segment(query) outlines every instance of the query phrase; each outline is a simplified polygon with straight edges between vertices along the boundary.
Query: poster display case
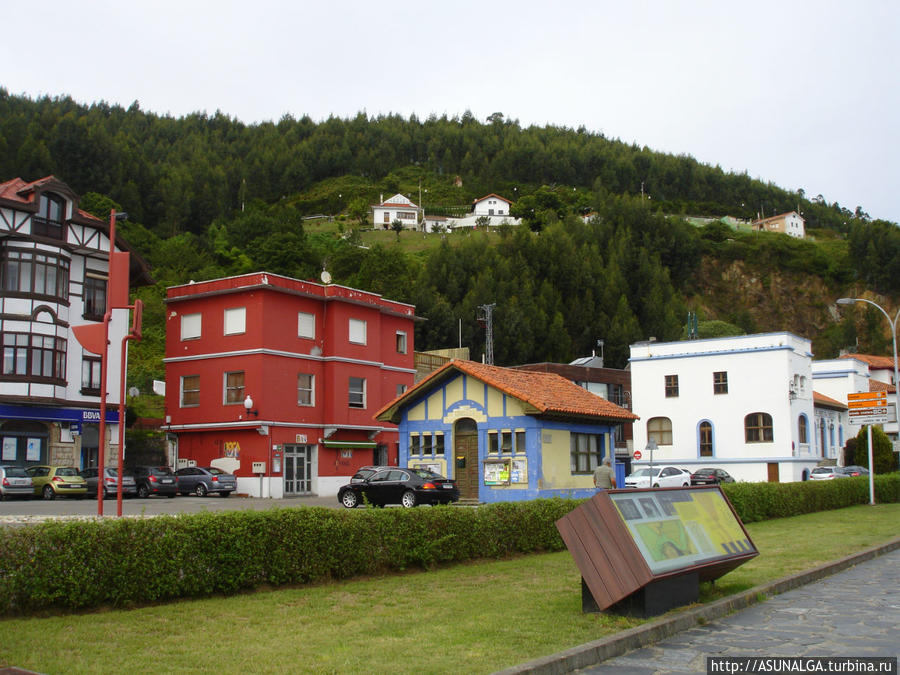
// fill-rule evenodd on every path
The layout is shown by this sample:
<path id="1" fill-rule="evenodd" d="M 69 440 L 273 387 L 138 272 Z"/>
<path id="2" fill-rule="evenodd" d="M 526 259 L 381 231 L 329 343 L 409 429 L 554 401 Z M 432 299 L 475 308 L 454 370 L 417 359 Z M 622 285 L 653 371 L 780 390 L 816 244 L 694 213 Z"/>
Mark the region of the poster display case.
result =
<path id="1" fill-rule="evenodd" d="M 727 498 L 718 486 L 602 491 L 556 522 L 557 529 L 582 574 L 583 611 L 600 611 L 618 605 L 645 615 L 657 614 L 676 606 L 697 600 L 699 582 L 716 579 L 756 556 L 758 552 Z"/>

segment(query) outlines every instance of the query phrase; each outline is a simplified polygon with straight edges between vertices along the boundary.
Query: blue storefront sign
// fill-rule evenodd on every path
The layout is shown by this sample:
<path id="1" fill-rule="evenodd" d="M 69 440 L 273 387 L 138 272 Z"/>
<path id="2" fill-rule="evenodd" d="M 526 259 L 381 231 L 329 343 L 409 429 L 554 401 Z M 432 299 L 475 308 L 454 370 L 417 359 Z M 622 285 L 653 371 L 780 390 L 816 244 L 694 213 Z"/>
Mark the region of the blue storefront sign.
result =
<path id="1" fill-rule="evenodd" d="M 0 405 L 0 419 L 12 419 L 48 422 L 65 422 L 71 425 L 75 424 L 79 426 L 86 423 L 100 423 L 100 411 L 96 409 L 66 408 L 59 408 L 35 406 Z M 118 408 L 109 408 L 106 412 L 106 423 L 115 425 L 118 421 Z"/>

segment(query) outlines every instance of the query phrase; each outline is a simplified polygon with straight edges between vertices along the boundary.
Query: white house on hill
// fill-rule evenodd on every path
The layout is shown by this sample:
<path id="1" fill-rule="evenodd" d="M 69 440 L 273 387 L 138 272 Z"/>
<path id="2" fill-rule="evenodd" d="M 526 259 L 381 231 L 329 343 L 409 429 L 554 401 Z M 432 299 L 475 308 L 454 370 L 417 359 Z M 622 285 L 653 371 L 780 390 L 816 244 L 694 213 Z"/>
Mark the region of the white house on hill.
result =
<path id="1" fill-rule="evenodd" d="M 419 206 L 403 195 L 398 193 L 377 205 L 372 205 L 374 228 L 390 229 L 394 220 L 399 220 L 403 225 L 405 229 L 417 229 L 418 223 Z"/>

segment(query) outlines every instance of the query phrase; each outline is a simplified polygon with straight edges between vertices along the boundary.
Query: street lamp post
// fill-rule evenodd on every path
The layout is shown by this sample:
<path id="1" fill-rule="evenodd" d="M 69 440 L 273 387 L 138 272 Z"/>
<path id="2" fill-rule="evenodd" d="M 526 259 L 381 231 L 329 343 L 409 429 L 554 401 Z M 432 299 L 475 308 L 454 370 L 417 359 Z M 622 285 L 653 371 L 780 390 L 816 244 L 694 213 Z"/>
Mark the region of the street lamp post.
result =
<path id="1" fill-rule="evenodd" d="M 900 436 L 900 378 L 898 378 L 897 326 L 898 320 L 900 320 L 900 308 L 893 319 L 883 307 L 873 301 L 862 298 L 841 298 L 836 301 L 838 305 L 850 305 L 861 302 L 869 304 L 877 308 L 886 318 L 891 328 L 893 356 L 894 379 L 895 395 L 895 422 L 898 428 L 898 436 Z M 870 494 L 874 492 L 873 485 L 873 478 L 874 472 L 871 437 L 869 440 L 869 460 Z M 872 498 L 870 503 L 874 503 L 874 498 Z"/>

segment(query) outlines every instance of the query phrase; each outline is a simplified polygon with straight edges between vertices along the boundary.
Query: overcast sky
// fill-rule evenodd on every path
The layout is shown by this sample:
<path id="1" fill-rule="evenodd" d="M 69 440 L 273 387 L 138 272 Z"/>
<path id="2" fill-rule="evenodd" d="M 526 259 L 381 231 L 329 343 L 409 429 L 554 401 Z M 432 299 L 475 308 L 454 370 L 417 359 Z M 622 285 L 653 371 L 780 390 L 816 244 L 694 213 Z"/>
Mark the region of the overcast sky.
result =
<path id="1" fill-rule="evenodd" d="M 0 86 L 19 96 L 70 95 L 78 102 L 140 103 L 142 110 L 179 116 L 196 111 L 221 112 L 249 123 L 307 114 L 315 120 L 378 113 L 460 115 L 468 109 L 481 120 L 496 111 L 527 125 L 579 126 L 659 151 L 691 155 L 698 160 L 839 203 L 852 211 L 859 205 L 873 217 L 900 222 L 898 178 L 900 87 L 900 3 L 895 0 L 680 0 L 430 1 L 358 2 L 354 0 L 157 0 L 6 2 L 0 51 Z"/>

